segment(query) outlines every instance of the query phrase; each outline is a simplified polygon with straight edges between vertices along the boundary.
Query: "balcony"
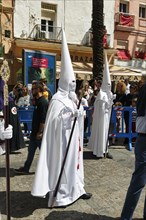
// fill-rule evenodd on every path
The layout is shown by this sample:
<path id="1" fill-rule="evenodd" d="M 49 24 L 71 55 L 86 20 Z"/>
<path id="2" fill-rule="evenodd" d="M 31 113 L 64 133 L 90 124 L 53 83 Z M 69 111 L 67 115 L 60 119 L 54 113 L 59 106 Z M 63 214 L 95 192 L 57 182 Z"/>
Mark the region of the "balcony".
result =
<path id="1" fill-rule="evenodd" d="M 39 41 L 56 41 L 54 42 L 59 41 L 60 43 L 61 37 L 61 27 L 50 26 L 48 25 L 49 26 L 38 24 L 36 24 L 29 35 L 28 38 L 31 39 Z"/>
<path id="2" fill-rule="evenodd" d="M 92 29 L 89 29 L 85 34 L 83 38 L 81 43 L 82 45 L 92 47 L 93 43 L 93 38 Z M 110 48 L 111 39 L 111 35 L 109 34 L 104 34 L 103 43 L 105 49 L 106 49 Z"/>
<path id="3" fill-rule="evenodd" d="M 127 13 L 123 13 L 119 12 L 115 14 L 115 30 L 124 31 L 129 31 L 129 32 L 133 31 L 135 27 L 134 28 L 135 20 L 135 16 Z"/>

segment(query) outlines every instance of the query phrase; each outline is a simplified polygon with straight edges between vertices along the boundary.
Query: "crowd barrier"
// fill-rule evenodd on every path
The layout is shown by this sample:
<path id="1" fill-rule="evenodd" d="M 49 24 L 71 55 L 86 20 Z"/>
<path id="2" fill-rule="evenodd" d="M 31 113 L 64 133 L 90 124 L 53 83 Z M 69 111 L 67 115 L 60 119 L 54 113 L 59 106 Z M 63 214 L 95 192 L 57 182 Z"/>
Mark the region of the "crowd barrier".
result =
<path id="1" fill-rule="evenodd" d="M 134 123 L 135 125 L 136 113 L 136 108 L 132 107 L 127 107 L 123 106 L 125 107 L 113 107 L 111 112 L 111 116 L 109 133 L 109 137 L 120 138 L 127 138 L 129 145 L 128 143 L 129 150 L 132 150 L 132 142 L 133 138 L 136 138 L 137 134 L 134 130 L 133 127 Z M 26 107 L 21 107 L 17 109 L 20 120 L 20 123 L 25 123 L 27 124 L 28 132 L 29 134 L 31 132 L 32 120 L 32 119 L 34 108 L 33 106 L 30 106 Z M 93 115 L 94 107 L 92 106 L 90 107 L 84 107 L 84 109 L 86 112 L 86 117 L 88 118 L 88 122 L 86 131 L 84 132 L 84 136 L 85 138 L 89 138 L 91 134 L 91 130 Z M 120 126 L 117 130 L 117 124 L 120 123 Z M 117 118 L 121 120 L 117 121 Z M 97 122 L 98 124 L 98 120 L 97 118 Z"/>
<path id="2" fill-rule="evenodd" d="M 132 143 L 133 139 L 137 137 L 137 133 L 135 131 L 136 110 L 136 108 L 132 107 L 127 107 L 123 106 L 125 107 L 113 107 L 111 113 L 111 117 L 109 131 L 109 137 L 113 138 L 127 138 L 128 140 L 128 148 L 131 152 L 132 148 Z M 91 134 L 91 128 L 93 116 L 94 107 L 93 106 L 91 107 L 84 107 L 85 111 L 86 109 L 86 113 L 88 120 L 88 125 L 86 130 L 84 134 L 84 137 L 89 138 Z M 117 124 L 120 123 L 119 129 L 117 129 Z M 117 119 L 120 119 L 118 122 Z M 98 124 L 98 120 L 97 118 L 97 122 Z"/>
<path id="3" fill-rule="evenodd" d="M 26 123 L 27 125 L 27 130 L 29 134 L 30 134 L 32 126 L 32 120 L 34 108 L 34 106 L 27 106 L 25 107 L 19 107 L 17 110 L 19 116 L 20 122 L 20 123 L 24 123 L 22 124 Z"/>

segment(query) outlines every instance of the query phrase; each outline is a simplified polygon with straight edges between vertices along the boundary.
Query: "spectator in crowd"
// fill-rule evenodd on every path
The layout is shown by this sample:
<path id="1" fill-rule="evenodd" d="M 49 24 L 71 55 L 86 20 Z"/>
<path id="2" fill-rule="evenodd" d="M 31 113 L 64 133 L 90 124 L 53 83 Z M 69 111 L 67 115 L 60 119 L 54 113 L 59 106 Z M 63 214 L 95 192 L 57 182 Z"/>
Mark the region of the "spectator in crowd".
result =
<path id="1" fill-rule="evenodd" d="M 87 99 L 86 100 L 88 101 L 88 105 L 89 104 L 92 93 L 93 95 L 93 90 L 89 84 L 88 80 L 87 82 L 86 80 L 84 83 L 83 81 L 82 94 L 83 92 L 83 97 Z"/>
<path id="2" fill-rule="evenodd" d="M 142 79 L 138 81 L 138 92 L 140 89 L 144 84 L 144 79 L 142 77 Z"/>
<path id="3" fill-rule="evenodd" d="M 124 106 L 126 98 L 126 86 L 124 82 L 120 81 L 119 81 L 116 86 L 116 90 L 115 95 L 116 93 L 116 100 L 115 98 L 114 103 L 119 102 L 123 103 L 122 104 L 122 106 Z"/>
<path id="4" fill-rule="evenodd" d="M 33 94 L 33 88 L 35 88 L 35 87 L 38 83 L 38 81 L 36 80 L 34 80 L 33 79 L 31 88 L 30 93 L 30 104 L 31 106 L 35 106 L 36 98 Z"/>
<path id="5" fill-rule="evenodd" d="M 28 88 L 25 84 L 22 89 L 23 91 L 23 106 L 30 106 L 30 96 Z"/>
<path id="6" fill-rule="evenodd" d="M 85 199 L 89 199 L 91 196 L 91 194 L 86 194 L 84 187 L 83 162 L 83 120 L 84 116 L 83 109 L 82 105 L 78 111 L 77 106 L 78 101 L 75 92 L 76 83 L 74 74 L 66 41 L 64 31 L 63 34 L 61 57 L 61 72 L 58 86 L 58 90 L 52 98 L 49 107 L 46 120 L 44 133 L 42 142 L 40 155 L 35 176 L 35 178 L 31 192 L 33 196 L 45 197 L 49 191 L 49 196 L 48 207 L 56 206 L 58 207 L 62 206 L 66 206 L 74 202 L 80 198 Z M 63 167 L 62 167 L 62 163 L 64 159 L 66 152 L 71 130 L 76 116 L 77 120 L 75 125 L 66 160 L 66 162 Z M 62 168 L 63 168 L 62 178 L 57 191 L 57 195 L 54 197 L 54 192 Z"/>
<path id="7" fill-rule="evenodd" d="M 138 97 L 134 98 L 133 97 L 131 107 L 133 107 L 132 116 L 132 132 L 135 133 L 136 133 L 136 119 L 137 115 L 136 108 L 137 102 L 137 98 Z M 134 146 L 136 139 L 136 137 L 133 137 L 132 140 L 133 147 Z"/>
<path id="8" fill-rule="evenodd" d="M 22 88 L 23 86 L 23 84 L 21 83 L 16 83 L 12 90 L 9 94 L 10 97 L 14 100 L 15 100 L 15 96 L 17 95 L 17 90 L 18 88 Z"/>
<path id="9" fill-rule="evenodd" d="M 122 113 L 120 110 L 117 110 L 116 113 L 116 132 L 119 133 L 121 129 L 121 125 Z M 113 107 L 117 107 L 118 108 L 122 107 L 122 103 L 120 102 L 116 102 L 113 106 Z M 115 137 L 112 137 L 112 145 L 115 145 L 116 139 Z M 111 122 L 111 127 L 113 127 L 112 124 Z"/>
<path id="10" fill-rule="evenodd" d="M 129 79 L 127 77 L 124 81 L 124 82 L 126 86 L 126 92 L 125 90 L 126 95 L 130 93 L 130 86 Z"/>
<path id="11" fill-rule="evenodd" d="M 101 80 L 94 79 L 92 87 L 93 91 L 100 90 L 101 84 L 102 84 Z"/>
<path id="12" fill-rule="evenodd" d="M 132 104 L 132 99 L 137 97 L 137 85 L 134 83 L 130 85 L 130 93 L 126 95 L 125 103 L 124 106 L 130 107 Z M 129 111 L 125 111 L 124 113 L 125 125 L 126 129 L 126 133 L 129 133 Z M 129 143 L 129 139 L 127 138 L 125 138 L 124 144 L 128 144 Z"/>
<path id="13" fill-rule="evenodd" d="M 30 97 L 29 93 L 28 88 L 25 84 L 22 88 L 22 95 L 18 100 L 16 104 L 16 105 L 18 108 L 21 107 L 25 107 L 30 106 Z M 23 123 L 24 125 L 24 135 L 29 136 L 29 133 L 27 133 L 28 130 L 27 123 Z"/>
<path id="14" fill-rule="evenodd" d="M 14 92 L 15 96 L 15 99 L 14 97 L 15 103 L 15 105 L 18 107 L 23 106 L 24 102 L 23 104 L 23 87 L 18 87 L 14 89 L 16 90 Z"/>
<path id="15" fill-rule="evenodd" d="M 132 217 L 140 197 L 140 195 L 146 184 L 146 84 L 144 84 L 141 88 L 138 95 L 137 104 L 136 111 L 137 109 L 136 129 L 136 131 L 138 134 L 135 145 L 135 169 L 132 175 L 132 176 L 124 204 L 121 215 L 121 220 L 132 220 Z M 146 219 L 146 196 L 145 199 L 143 214 L 143 219 Z"/>
<path id="16" fill-rule="evenodd" d="M 17 88 L 15 92 L 16 96 L 15 94 L 15 105 L 18 107 L 22 107 L 31 105 L 30 104 L 30 97 L 27 86 L 23 86 L 22 88 Z"/>
<path id="17" fill-rule="evenodd" d="M 33 86 L 32 93 L 36 100 L 35 104 L 35 108 L 33 113 L 32 126 L 32 130 L 31 132 L 27 158 L 24 164 L 24 166 L 19 168 L 20 169 L 15 169 L 16 174 L 17 173 L 24 174 L 28 174 L 36 151 L 36 150 L 38 146 L 40 150 L 41 143 L 44 127 L 45 120 L 48 107 L 48 101 L 44 98 L 43 94 L 44 88 L 42 84 L 43 83 L 37 83 Z"/>
<path id="18" fill-rule="evenodd" d="M 89 101 L 89 106 L 94 106 L 94 103 L 98 94 L 100 90 L 101 89 L 98 89 L 94 90 L 93 94 L 91 96 L 90 103 Z"/>
<path id="19" fill-rule="evenodd" d="M 52 94 L 50 90 L 47 86 L 47 79 L 45 78 L 41 78 L 39 81 L 43 84 L 44 88 L 43 96 L 49 101 L 51 100 L 52 96 Z"/>

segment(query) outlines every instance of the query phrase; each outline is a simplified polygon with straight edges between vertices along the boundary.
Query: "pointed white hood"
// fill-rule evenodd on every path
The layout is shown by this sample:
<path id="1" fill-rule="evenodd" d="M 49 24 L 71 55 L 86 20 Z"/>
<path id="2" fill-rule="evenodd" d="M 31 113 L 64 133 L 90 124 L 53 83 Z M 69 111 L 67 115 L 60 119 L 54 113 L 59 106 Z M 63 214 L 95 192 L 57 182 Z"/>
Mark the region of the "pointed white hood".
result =
<path id="1" fill-rule="evenodd" d="M 70 91 L 70 86 L 68 85 L 72 84 L 72 81 L 76 81 L 72 65 L 69 52 L 68 47 L 66 40 L 65 34 L 63 28 L 62 31 L 62 41 L 61 58 L 61 70 L 60 77 L 58 85 L 59 89 L 61 89 L 65 91 Z"/>
<path id="2" fill-rule="evenodd" d="M 104 53 L 105 57 L 104 55 L 105 59 L 105 63 L 104 67 L 103 78 L 102 82 L 101 89 L 106 92 L 111 91 L 111 82 L 109 68 L 107 57 L 107 55 L 108 54 Z"/>

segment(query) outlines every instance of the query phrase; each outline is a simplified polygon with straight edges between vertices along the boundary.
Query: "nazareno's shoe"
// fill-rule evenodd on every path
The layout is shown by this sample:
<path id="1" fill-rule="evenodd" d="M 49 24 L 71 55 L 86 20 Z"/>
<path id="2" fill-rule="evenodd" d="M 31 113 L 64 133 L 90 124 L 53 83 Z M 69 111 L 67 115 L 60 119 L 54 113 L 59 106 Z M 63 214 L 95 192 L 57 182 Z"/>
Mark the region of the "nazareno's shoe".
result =
<path id="1" fill-rule="evenodd" d="M 29 170 L 28 172 L 24 167 L 20 167 L 19 169 L 14 169 L 15 172 L 19 174 L 29 174 Z"/>
<path id="2" fill-rule="evenodd" d="M 86 200 L 91 198 L 92 196 L 92 194 L 90 193 L 86 193 L 84 194 L 79 198 L 82 199 Z"/>
<path id="3" fill-rule="evenodd" d="M 104 157 L 109 159 L 113 159 L 113 156 L 109 153 L 104 153 Z"/>

